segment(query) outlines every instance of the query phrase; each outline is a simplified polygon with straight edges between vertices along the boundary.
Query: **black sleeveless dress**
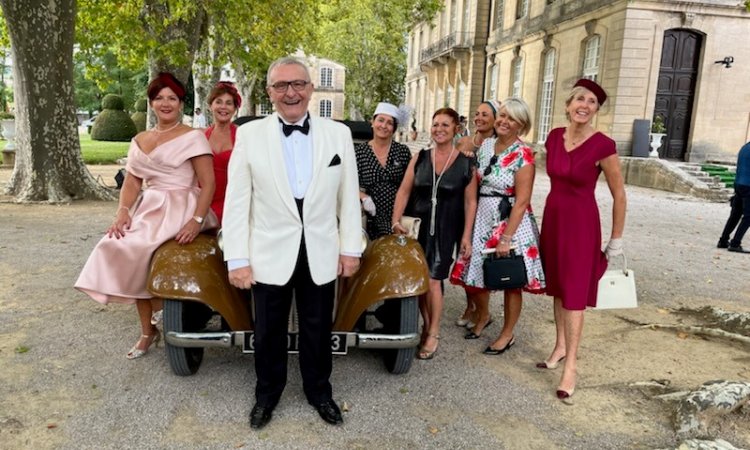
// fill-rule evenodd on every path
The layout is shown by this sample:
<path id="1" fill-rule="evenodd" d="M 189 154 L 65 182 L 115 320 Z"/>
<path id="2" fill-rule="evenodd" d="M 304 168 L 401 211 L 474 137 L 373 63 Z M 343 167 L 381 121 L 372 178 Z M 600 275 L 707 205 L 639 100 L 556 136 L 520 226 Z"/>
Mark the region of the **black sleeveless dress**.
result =
<path id="1" fill-rule="evenodd" d="M 464 189 L 470 182 L 475 164 L 473 159 L 460 153 L 451 166 L 447 168 L 438 185 L 434 235 L 430 235 L 431 205 L 433 178 L 437 181 L 440 173 L 434 173 L 430 149 L 424 149 L 419 154 L 415 165 L 414 184 L 405 214 L 422 219 L 418 239 L 424 251 L 432 279 L 443 280 L 449 276 L 455 250 L 460 243 L 464 228 Z"/>

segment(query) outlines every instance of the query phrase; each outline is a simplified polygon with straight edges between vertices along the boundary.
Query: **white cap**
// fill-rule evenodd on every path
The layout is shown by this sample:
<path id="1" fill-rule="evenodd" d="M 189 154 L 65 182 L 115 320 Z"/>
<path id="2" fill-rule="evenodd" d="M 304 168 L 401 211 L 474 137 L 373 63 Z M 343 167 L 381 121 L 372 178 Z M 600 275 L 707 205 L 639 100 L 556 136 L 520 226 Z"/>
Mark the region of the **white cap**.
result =
<path id="1" fill-rule="evenodd" d="M 373 116 L 376 116 L 380 114 L 385 114 L 390 116 L 398 121 L 399 117 L 399 112 L 398 108 L 394 105 L 386 102 L 380 102 L 377 106 Z"/>

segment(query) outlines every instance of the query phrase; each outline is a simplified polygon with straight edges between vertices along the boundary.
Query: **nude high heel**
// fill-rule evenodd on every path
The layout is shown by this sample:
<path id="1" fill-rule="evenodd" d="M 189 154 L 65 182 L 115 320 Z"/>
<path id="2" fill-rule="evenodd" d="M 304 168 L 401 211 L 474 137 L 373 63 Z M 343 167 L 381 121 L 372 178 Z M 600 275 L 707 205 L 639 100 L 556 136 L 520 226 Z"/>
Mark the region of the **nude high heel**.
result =
<path id="1" fill-rule="evenodd" d="M 155 335 L 141 335 L 138 342 L 134 345 L 126 355 L 126 358 L 131 360 L 139 358 L 145 355 L 148 351 L 151 346 L 158 347 L 158 344 L 161 338 L 161 333 L 157 330 Z M 137 347 L 141 340 L 142 339 L 148 339 L 153 337 L 152 341 L 145 350 L 138 349 Z"/>

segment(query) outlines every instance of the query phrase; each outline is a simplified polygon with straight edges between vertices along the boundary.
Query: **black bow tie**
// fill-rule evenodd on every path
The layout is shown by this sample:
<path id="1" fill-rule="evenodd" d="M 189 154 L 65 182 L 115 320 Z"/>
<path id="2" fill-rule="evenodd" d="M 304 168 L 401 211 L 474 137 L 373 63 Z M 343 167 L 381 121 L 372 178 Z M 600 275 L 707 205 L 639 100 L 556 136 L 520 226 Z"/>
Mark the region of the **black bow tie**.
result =
<path id="1" fill-rule="evenodd" d="M 298 131 L 306 135 L 309 133 L 310 126 L 309 123 L 309 115 L 304 121 L 303 125 L 290 125 L 285 123 L 280 119 L 278 120 L 282 123 L 282 127 L 284 135 L 288 137 L 295 131 Z"/>

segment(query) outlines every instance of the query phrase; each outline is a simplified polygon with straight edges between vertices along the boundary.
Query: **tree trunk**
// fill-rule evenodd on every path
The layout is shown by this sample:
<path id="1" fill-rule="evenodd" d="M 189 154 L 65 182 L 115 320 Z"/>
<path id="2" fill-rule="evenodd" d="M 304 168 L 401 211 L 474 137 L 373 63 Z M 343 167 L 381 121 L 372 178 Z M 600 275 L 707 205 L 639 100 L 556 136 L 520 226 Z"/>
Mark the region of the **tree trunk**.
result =
<path id="1" fill-rule="evenodd" d="M 255 115 L 255 105 L 253 101 L 253 93 L 258 77 L 257 73 L 246 73 L 242 64 L 238 63 L 235 68 L 237 81 L 237 86 L 243 100 L 242 105 L 238 114 L 239 117 Z"/>
<path id="2" fill-rule="evenodd" d="M 202 109 L 209 125 L 213 123 L 213 118 L 210 112 L 210 106 L 207 102 L 210 92 L 220 79 L 222 67 L 219 61 L 219 55 L 221 54 L 223 42 L 215 33 L 205 33 L 202 45 L 196 56 L 193 66 L 194 104 Z M 207 29 L 212 28 L 210 16 L 207 20 L 208 25 Z"/>
<path id="3" fill-rule="evenodd" d="M 117 192 L 98 185 L 82 161 L 75 111 L 73 72 L 73 50 L 76 14 L 76 0 L 30 0 L 22 2 L 11 0 L 0 0 L 10 36 L 13 61 L 15 111 L 16 119 L 16 163 L 6 190 L 18 202 L 67 202 L 73 199 L 115 199 Z"/>
<path id="4" fill-rule="evenodd" d="M 201 45 L 201 40 L 205 33 L 206 11 L 202 7 L 197 9 L 193 16 L 185 19 L 171 22 L 169 20 L 171 16 L 168 5 L 160 0 L 146 0 L 142 8 L 140 16 L 144 27 L 144 31 L 151 34 L 163 46 L 167 46 L 176 42 L 184 43 L 185 51 L 185 57 L 177 60 L 161 53 L 159 49 L 155 49 L 149 56 L 149 71 L 150 79 L 154 79 L 160 72 L 170 72 L 186 86 L 194 58 Z M 155 123 L 155 118 L 149 104 L 148 113 L 148 122 L 152 127 Z M 150 23 L 169 23 L 166 27 L 155 29 Z"/>

